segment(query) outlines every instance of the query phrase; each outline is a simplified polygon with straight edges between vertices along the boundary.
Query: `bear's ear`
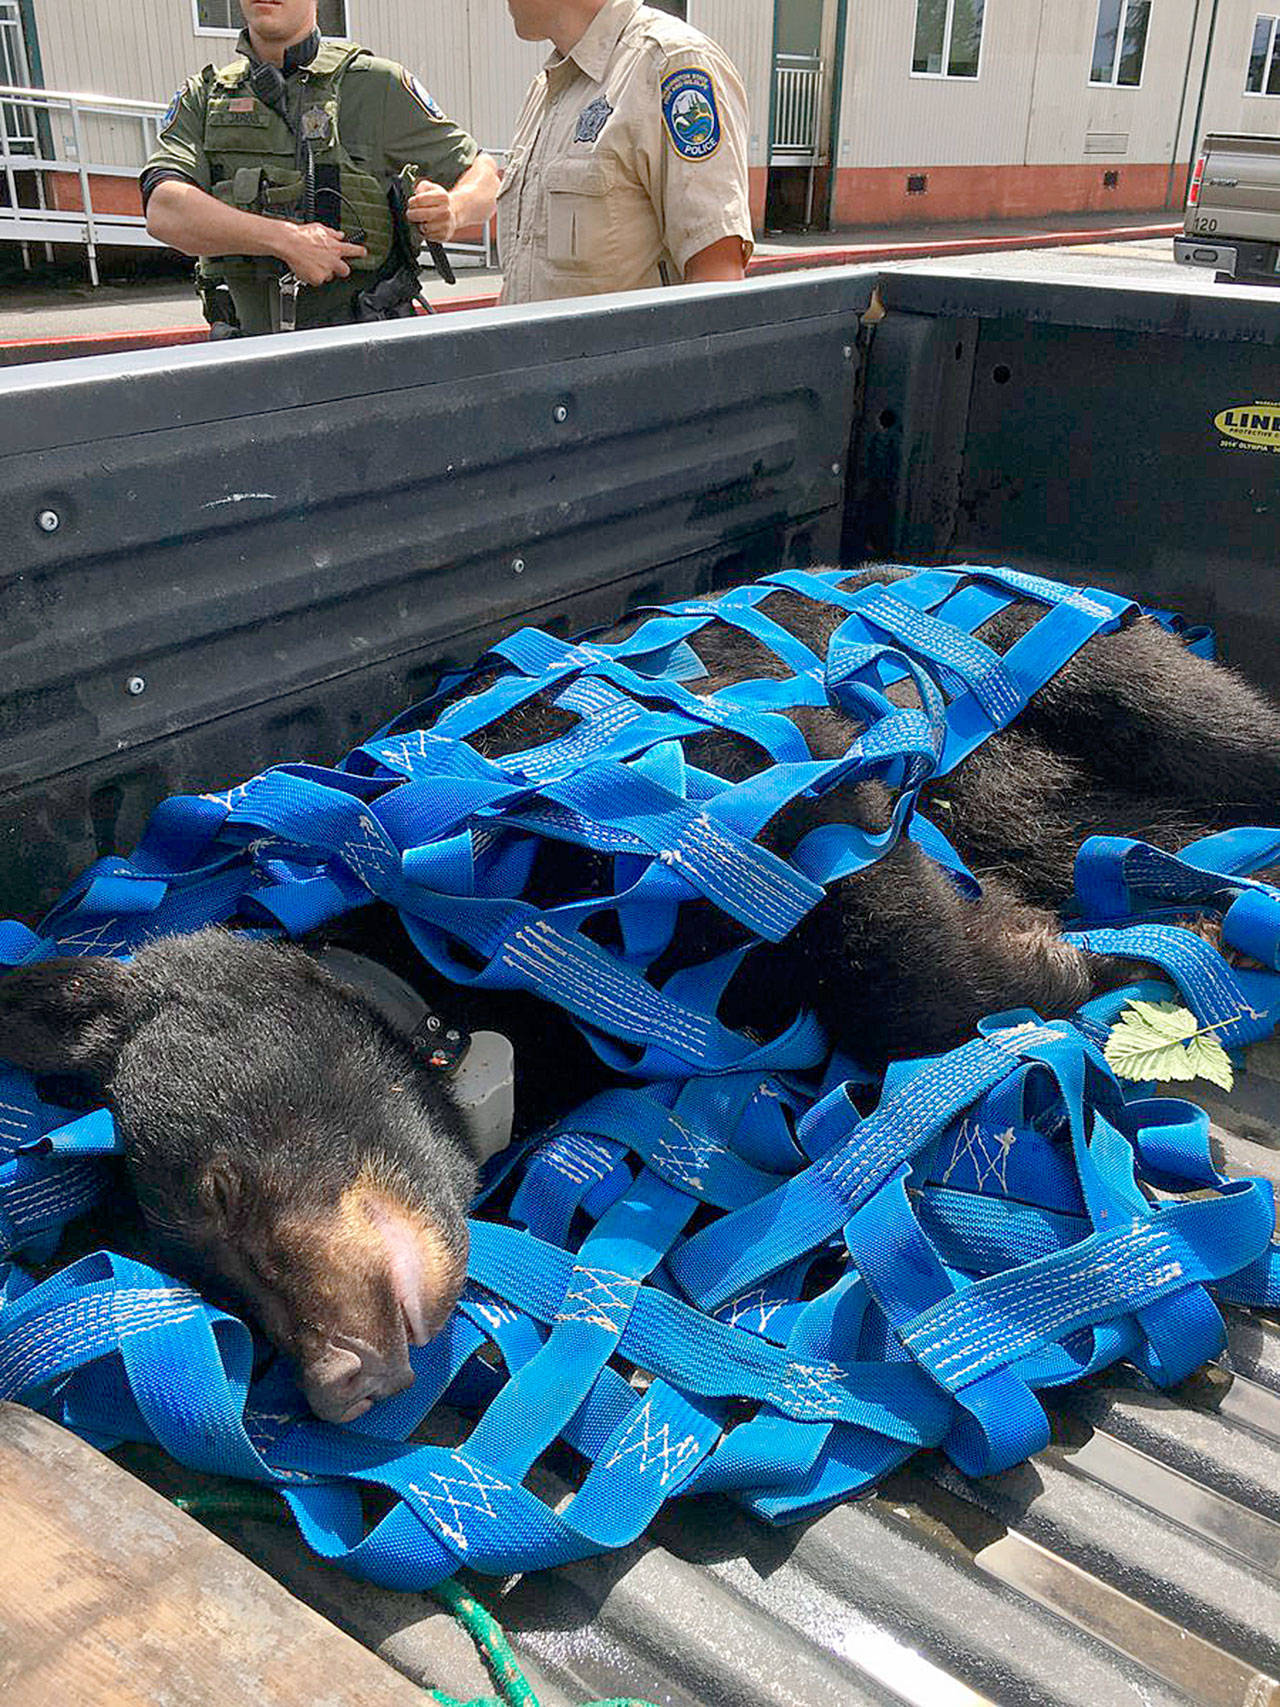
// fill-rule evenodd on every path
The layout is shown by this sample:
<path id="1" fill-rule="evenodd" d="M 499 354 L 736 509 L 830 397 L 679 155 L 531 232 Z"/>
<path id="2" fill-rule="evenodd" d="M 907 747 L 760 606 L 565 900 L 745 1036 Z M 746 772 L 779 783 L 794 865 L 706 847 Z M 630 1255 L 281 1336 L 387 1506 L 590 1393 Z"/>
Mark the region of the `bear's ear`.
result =
<path id="1" fill-rule="evenodd" d="M 0 975 L 0 1059 L 35 1072 L 79 1071 L 101 1077 L 109 1072 L 131 1029 L 130 1008 L 135 979 L 129 966 L 108 957 L 50 959 Z"/>

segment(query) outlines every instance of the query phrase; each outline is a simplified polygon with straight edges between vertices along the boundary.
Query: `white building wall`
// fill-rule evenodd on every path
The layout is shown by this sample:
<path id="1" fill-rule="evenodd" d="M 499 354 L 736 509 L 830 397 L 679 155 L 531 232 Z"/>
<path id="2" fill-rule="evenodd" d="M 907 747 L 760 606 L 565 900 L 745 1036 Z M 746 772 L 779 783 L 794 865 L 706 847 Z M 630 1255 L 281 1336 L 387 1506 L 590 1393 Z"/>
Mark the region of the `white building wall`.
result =
<path id="1" fill-rule="evenodd" d="M 915 77 L 910 72 L 916 8 L 912 0 L 849 0 L 838 162 L 840 166 L 1055 165 L 1092 161 L 1105 137 L 1126 139 L 1117 154 L 1147 164 L 1187 157 L 1212 6 L 1203 0 L 1152 0 L 1143 82 L 1137 89 L 1091 86 L 1089 76 L 1097 14 L 1097 0 L 988 0 L 979 77 L 974 81 Z M 1262 11 L 1280 12 L 1280 0 L 1220 0 L 1202 127 L 1280 133 L 1280 96 L 1247 96 L 1242 92 L 1254 21 Z M 1183 126 L 1175 138 L 1181 104 Z"/>
<path id="2" fill-rule="evenodd" d="M 203 62 L 196 46 L 189 0 L 99 0 L 92 6 L 77 0 L 36 0 L 34 12 L 45 86 L 64 91 L 167 102 L 176 87 Z M 91 165 L 137 165 L 143 137 L 138 124 L 125 119 L 88 118 L 82 138 L 84 156 Z M 55 148 L 74 159 L 70 119 L 56 112 L 51 119 Z M 206 43 L 204 58 L 211 57 L 213 43 Z"/>
<path id="3" fill-rule="evenodd" d="M 421 78 L 443 108 L 487 147 L 505 149 L 529 83 L 547 54 L 546 44 L 522 43 L 515 34 L 505 0 L 348 0 L 350 34 L 376 53 L 403 62 Z"/>
<path id="4" fill-rule="evenodd" d="M 1089 76 L 1096 19 L 1096 3 L 1070 8 L 1045 5 L 1026 160 L 1032 164 L 1070 163 L 1103 154 L 1149 164 L 1176 160 L 1179 113 L 1183 120 L 1181 140 L 1185 141 L 1194 107 L 1210 9 L 1191 0 L 1154 0 L 1151 10 L 1142 81 L 1138 87 L 1092 86 Z M 1239 0 L 1226 0 L 1226 7 L 1239 6 Z"/>
<path id="5" fill-rule="evenodd" d="M 402 62 L 418 75 L 443 108 L 488 148 L 506 148 L 527 87 L 546 55 L 547 45 L 522 42 L 516 37 L 505 0 L 348 0 L 348 34 L 379 54 Z M 194 0 L 35 0 L 35 16 L 46 86 L 164 103 L 187 77 L 207 63 L 223 64 L 233 56 L 235 32 L 196 31 Z M 690 21 L 724 45 L 746 79 L 753 110 L 752 165 L 763 165 L 767 158 L 768 97 L 772 50 L 773 0 L 691 0 Z M 138 159 L 140 127 L 127 121 L 91 119 L 86 124 L 85 152 L 94 165 L 135 165 Z"/>
<path id="6" fill-rule="evenodd" d="M 1220 0 L 1201 131 L 1221 131 L 1266 134 L 1280 134 L 1280 95 L 1251 95 L 1245 93 L 1246 74 L 1255 20 L 1260 15 L 1280 15 L 1280 5 L 1264 0 Z M 1194 113 L 1196 92 L 1193 86 L 1188 103 L 1189 115 Z"/>
<path id="7" fill-rule="evenodd" d="M 1036 50 L 1040 8 L 1036 0 L 988 0 L 977 80 L 913 76 L 911 70 L 916 8 L 912 0 L 849 0 L 837 165 L 844 167 L 992 164 L 1022 162 L 1030 101 L 1030 72 Z"/>
<path id="8" fill-rule="evenodd" d="M 914 77 L 910 70 L 915 14 L 914 0 L 849 0 L 836 163 L 842 168 L 1135 163 L 1153 164 L 1188 157 L 1211 5 L 1201 0 L 1192 44 L 1196 0 L 1153 0 L 1143 85 L 1136 89 L 1096 89 L 1088 81 L 1097 0 L 988 0 L 980 74 L 975 82 Z M 502 149 L 545 48 L 516 40 L 504 0 L 348 0 L 351 36 L 414 69 L 444 107 L 488 147 Z M 192 0 L 34 0 L 44 78 L 49 87 L 165 102 L 188 74 L 231 57 L 233 36 L 196 30 Z M 1280 0 L 1220 0 L 1202 128 L 1280 133 L 1280 96 L 1247 96 L 1243 88 L 1254 19 L 1266 6 L 1280 13 Z M 752 109 L 750 164 L 767 166 L 774 0 L 689 0 L 690 22 L 723 44 L 744 77 Z M 96 119 L 87 125 L 83 148 L 90 164 L 136 167 L 140 156 L 141 129 L 128 119 Z"/>
<path id="9" fill-rule="evenodd" d="M 747 91 L 750 110 L 749 166 L 764 167 L 768 162 L 770 101 L 774 26 L 774 0 L 689 0 L 687 21 L 723 46 L 740 73 Z"/>

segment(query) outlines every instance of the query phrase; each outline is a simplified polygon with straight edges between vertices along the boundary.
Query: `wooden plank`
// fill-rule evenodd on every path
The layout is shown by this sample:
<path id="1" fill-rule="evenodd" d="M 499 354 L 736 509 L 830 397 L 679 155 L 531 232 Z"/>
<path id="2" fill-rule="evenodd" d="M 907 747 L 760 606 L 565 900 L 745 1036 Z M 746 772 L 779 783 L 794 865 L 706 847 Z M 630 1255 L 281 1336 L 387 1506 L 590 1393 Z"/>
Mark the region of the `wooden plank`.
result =
<path id="1" fill-rule="evenodd" d="M 423 1707 L 419 1690 L 154 1491 L 55 1424 L 17 1405 L 0 1404 L 0 1698 L 7 1707 L 281 1707 Z"/>

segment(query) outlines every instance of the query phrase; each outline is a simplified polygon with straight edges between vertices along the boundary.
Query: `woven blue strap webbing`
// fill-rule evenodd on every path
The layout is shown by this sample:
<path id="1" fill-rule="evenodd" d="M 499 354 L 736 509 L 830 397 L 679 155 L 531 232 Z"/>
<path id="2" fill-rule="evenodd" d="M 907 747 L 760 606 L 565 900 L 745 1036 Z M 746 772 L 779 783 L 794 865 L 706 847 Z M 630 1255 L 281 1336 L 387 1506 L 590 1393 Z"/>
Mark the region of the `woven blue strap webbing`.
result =
<path id="1" fill-rule="evenodd" d="M 768 1518 L 796 1517 L 871 1486 L 921 1445 L 940 1446 L 974 1475 L 1016 1462 L 1047 1438 L 1038 1392 L 1127 1358 L 1167 1385 L 1216 1352 L 1223 1328 L 1206 1286 L 1233 1298 L 1272 1299 L 1277 1270 L 1270 1188 L 1213 1172 L 1206 1120 L 1186 1104 L 1123 1096 L 1093 1044 L 1097 1027 L 1006 1015 L 950 1056 L 895 1066 L 869 1114 L 842 1066 L 820 1075 L 826 1047 L 811 1020 L 761 1044 L 727 1031 L 715 1011 L 742 951 L 658 985 L 649 975 L 688 899 L 710 899 L 757 941 L 785 935 L 831 883 L 910 833 L 954 871 L 960 862 L 913 810 L 918 789 L 1006 721 L 1090 637 L 1127 619 L 1126 602 L 1006 571 L 963 569 L 846 590 L 839 572 L 788 572 L 714 602 L 694 600 L 648 617 L 626 642 L 571 645 L 528 629 L 498 650 L 504 673 L 444 709 L 398 719 L 336 769 L 287 765 L 218 795 L 163 803 L 131 859 L 98 861 L 39 929 L 0 926 L 0 964 L 19 965 L 61 952 L 126 954 L 156 935 L 243 915 L 298 934 L 378 894 L 397 906 L 425 956 L 459 979 L 535 990 L 575 1015 L 601 1055 L 651 1083 L 605 1095 L 493 1166 L 475 1212 L 468 1288 L 443 1334 L 412 1353 L 416 1382 L 344 1430 L 316 1422 L 280 1360 L 254 1381 L 251 1330 L 153 1269 L 104 1252 L 37 1280 L 63 1226 L 99 1198 L 118 1161 L 110 1118 L 49 1105 L 26 1074 L 0 1072 L 0 1394 L 38 1405 L 93 1440 L 154 1440 L 183 1462 L 280 1486 L 311 1546 L 344 1568 L 399 1589 L 421 1588 L 464 1565 L 505 1574 L 629 1543 L 673 1494 L 727 1490 Z M 1274 894 L 1247 873 L 1269 864 L 1271 831 L 1156 858 L 1119 854 L 1094 886 L 1109 902 L 1085 912 L 1089 948 L 1140 930 L 1140 946 L 1215 1015 L 1240 996 L 1269 1022 L 1274 976 L 1213 963 L 1169 934 L 1168 906 L 1218 910 L 1227 942 L 1275 967 Z M 758 831 L 791 801 L 866 778 L 886 782 L 895 800 L 887 836 L 838 825 L 812 833 L 786 862 L 760 849 Z M 557 841 L 591 849 L 610 863 L 614 892 L 541 909 L 524 900 L 538 848 Z M 693 640 L 720 621 L 772 650 L 784 671 L 700 697 Z M 470 742 L 498 718 L 549 692 L 569 722 L 564 734 L 495 760 Z M 708 729 L 741 734 L 769 758 L 761 772 L 732 787 L 696 765 L 686 748 Z M 774 589 L 837 609 L 836 636 L 822 659 L 760 609 Z M 860 725 L 839 761 L 814 759 L 783 711 L 836 702 Z M 973 632 L 1017 598 L 1044 610 L 1002 657 Z M 475 1420 L 467 1439 L 448 1449 L 409 1439 L 442 1402 Z M 538 1461 L 562 1442 L 580 1473 L 567 1501 L 535 1493 Z M 588 930 L 612 910 L 622 948 L 606 951 Z M 380 1490 L 385 1517 L 370 1524 L 360 1490 Z M 1152 1202 L 1140 1178 L 1195 1199 Z M 919 707 L 893 703 L 905 683 Z"/>

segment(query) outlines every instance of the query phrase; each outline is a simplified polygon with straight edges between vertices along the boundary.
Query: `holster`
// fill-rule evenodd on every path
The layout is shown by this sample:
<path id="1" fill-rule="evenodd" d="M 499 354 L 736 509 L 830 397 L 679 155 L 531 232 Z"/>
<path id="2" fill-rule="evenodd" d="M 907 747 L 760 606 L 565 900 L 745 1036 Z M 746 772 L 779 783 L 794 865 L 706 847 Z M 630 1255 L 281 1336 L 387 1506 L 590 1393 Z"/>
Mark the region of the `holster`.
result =
<path id="1" fill-rule="evenodd" d="M 408 198 L 419 175 L 417 166 L 407 165 L 389 185 L 387 196 L 391 217 L 391 251 L 371 285 L 356 294 L 352 302 L 352 318 L 361 323 L 412 317 L 421 289 L 421 276 L 406 210 Z"/>
<path id="2" fill-rule="evenodd" d="M 197 273 L 197 290 L 201 301 L 203 314 L 210 327 L 210 341 L 218 341 L 241 336 L 242 332 L 229 286 L 223 280 L 202 277 Z"/>

